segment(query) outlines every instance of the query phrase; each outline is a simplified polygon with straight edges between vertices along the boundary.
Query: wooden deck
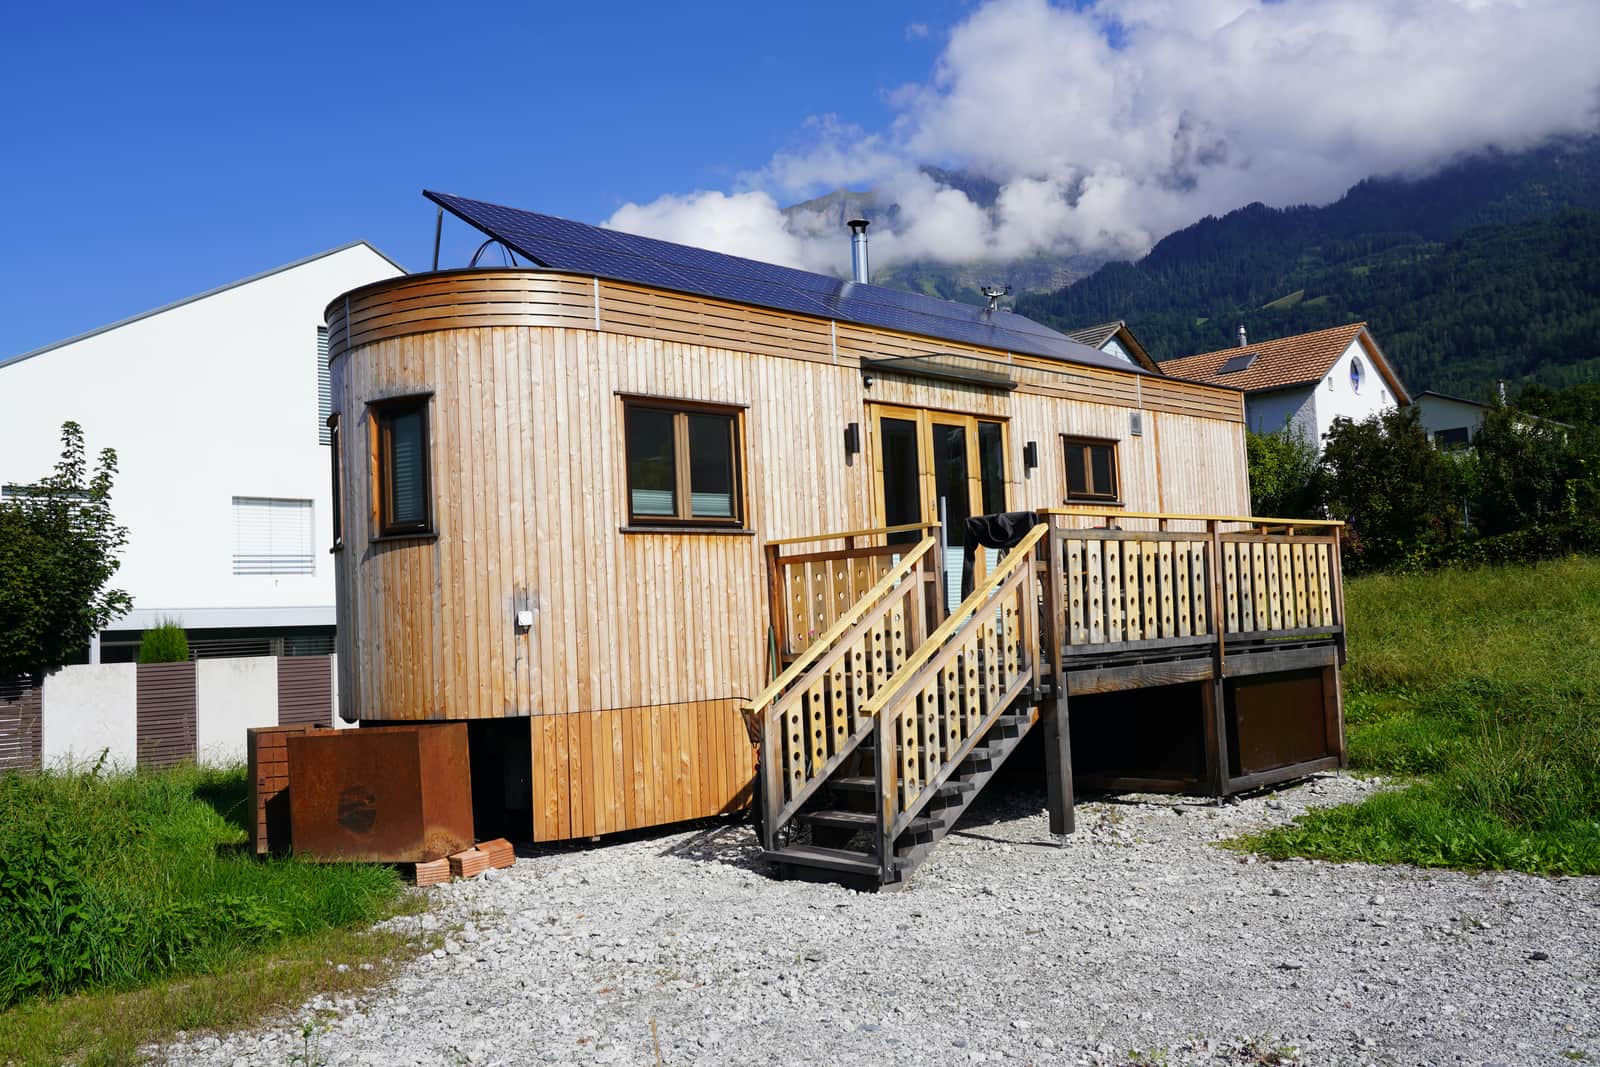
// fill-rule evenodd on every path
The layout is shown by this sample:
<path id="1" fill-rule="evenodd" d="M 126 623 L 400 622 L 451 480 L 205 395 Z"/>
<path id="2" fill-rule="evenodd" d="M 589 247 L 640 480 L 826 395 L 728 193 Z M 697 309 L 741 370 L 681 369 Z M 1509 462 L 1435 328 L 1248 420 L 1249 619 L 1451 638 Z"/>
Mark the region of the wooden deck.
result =
<path id="1" fill-rule="evenodd" d="M 942 612 L 937 530 L 919 526 L 917 544 L 887 547 L 885 530 L 831 535 L 845 546 L 820 550 L 814 537 L 798 551 L 767 550 L 776 650 L 786 669 L 746 709 L 746 722 L 758 746 L 763 847 L 787 871 L 829 871 L 884 887 L 901 883 L 1033 725 L 1043 722 L 1052 829 L 1070 833 L 1075 771 L 1080 788 L 1193 792 L 1221 797 L 1342 765 L 1345 757 L 1338 673 L 1345 651 L 1337 522 L 1052 509 L 953 612 Z M 855 849 L 818 845 L 843 838 Z"/>

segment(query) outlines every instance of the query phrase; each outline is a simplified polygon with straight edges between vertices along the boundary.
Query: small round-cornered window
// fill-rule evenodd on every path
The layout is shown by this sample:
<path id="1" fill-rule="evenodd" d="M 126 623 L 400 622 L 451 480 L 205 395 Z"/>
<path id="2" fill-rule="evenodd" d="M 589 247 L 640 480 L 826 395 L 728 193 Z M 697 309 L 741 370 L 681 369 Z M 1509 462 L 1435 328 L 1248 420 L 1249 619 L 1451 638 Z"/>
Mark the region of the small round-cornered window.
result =
<path id="1" fill-rule="evenodd" d="M 1352 358 L 1350 365 L 1350 379 L 1351 387 L 1353 391 L 1359 392 L 1364 378 L 1364 368 L 1361 360 L 1358 358 Z"/>

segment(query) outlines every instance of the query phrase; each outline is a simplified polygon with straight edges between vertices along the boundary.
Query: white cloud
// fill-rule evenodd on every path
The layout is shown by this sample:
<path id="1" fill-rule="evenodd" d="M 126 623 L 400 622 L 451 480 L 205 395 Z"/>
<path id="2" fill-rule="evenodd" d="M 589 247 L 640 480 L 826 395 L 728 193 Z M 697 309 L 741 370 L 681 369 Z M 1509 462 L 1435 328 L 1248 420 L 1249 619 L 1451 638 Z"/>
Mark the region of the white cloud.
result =
<path id="1" fill-rule="evenodd" d="M 927 23 L 919 22 L 914 22 L 907 25 L 905 29 L 905 35 L 908 40 L 919 39 L 924 39 L 928 37 L 930 33 L 930 29 Z"/>
<path id="2" fill-rule="evenodd" d="M 1600 2 L 1582 0 L 1103 0 L 1079 9 L 1052 6 L 1044 0 L 990 0 L 951 30 L 930 78 L 888 94 L 896 118 L 882 130 L 865 130 L 823 115 L 798 132 L 799 145 L 741 178 L 739 191 L 670 196 L 617 211 L 608 225 L 798 265 L 840 270 L 848 252 L 831 219 L 784 219 L 777 206 L 836 188 L 876 188 L 902 207 L 893 225 L 874 228 L 874 259 L 1011 257 L 1039 250 L 1137 255 L 1174 227 L 1257 200 L 1278 204 L 1328 201 L 1369 173 L 1421 173 L 1488 144 L 1517 150 L 1557 133 L 1595 130 L 1600 79 L 1591 44 L 1600 38 Z M 964 169 L 999 183 L 999 199 L 990 211 L 923 173 L 922 164 Z"/>

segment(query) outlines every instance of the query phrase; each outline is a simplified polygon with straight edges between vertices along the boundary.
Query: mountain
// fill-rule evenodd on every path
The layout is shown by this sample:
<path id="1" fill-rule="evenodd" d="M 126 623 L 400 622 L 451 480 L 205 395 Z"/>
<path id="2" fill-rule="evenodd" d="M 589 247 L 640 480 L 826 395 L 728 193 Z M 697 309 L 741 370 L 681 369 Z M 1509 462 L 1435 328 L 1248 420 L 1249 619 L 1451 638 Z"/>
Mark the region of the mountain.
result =
<path id="1" fill-rule="evenodd" d="M 972 262 L 955 264 L 933 260 L 912 260 L 874 268 L 873 280 L 876 284 L 979 305 L 987 303 L 980 289 L 986 285 L 1010 284 L 1016 293 L 1050 293 L 1084 278 L 1106 262 L 1105 256 L 1040 254 L 1017 260 Z M 900 214 L 899 205 L 882 199 L 873 191 L 840 190 L 784 208 L 784 212 L 804 232 L 843 234 L 847 220 L 861 218 L 892 225 Z M 999 194 L 999 185 L 991 180 L 964 172 L 925 167 L 924 171 L 941 184 L 960 190 L 981 208 L 992 209 Z"/>
<path id="2" fill-rule="evenodd" d="M 1240 324 L 1259 340 L 1365 319 L 1413 393 L 1426 388 L 1485 397 L 1499 378 L 1557 385 L 1600 378 L 1600 137 L 1560 141 L 1518 154 L 1492 152 L 1462 160 L 1424 179 L 1371 178 L 1329 206 L 1274 209 L 1257 203 L 1172 233 L 1136 263 L 1108 263 L 1083 280 L 1048 294 L 1025 294 L 1017 300 L 1017 311 L 1061 328 L 1125 318 L 1158 360 L 1229 346 Z"/>

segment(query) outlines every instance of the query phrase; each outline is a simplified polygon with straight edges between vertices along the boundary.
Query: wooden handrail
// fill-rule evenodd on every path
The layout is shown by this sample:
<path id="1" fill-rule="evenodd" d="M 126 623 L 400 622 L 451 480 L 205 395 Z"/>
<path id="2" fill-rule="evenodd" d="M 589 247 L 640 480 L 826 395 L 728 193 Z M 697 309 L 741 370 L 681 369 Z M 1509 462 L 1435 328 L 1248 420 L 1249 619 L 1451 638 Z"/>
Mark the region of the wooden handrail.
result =
<path id="1" fill-rule="evenodd" d="M 884 527 L 861 529 L 769 540 L 765 543 L 769 546 L 775 546 L 833 540 L 840 540 L 849 538 L 927 530 L 937 527 L 937 522 L 926 522 Z"/>
<path id="2" fill-rule="evenodd" d="M 1164 513 L 1160 512 L 1138 512 L 1115 509 L 1083 507 L 1044 508 L 1035 513 L 1042 515 L 1062 515 L 1066 516 L 1169 520 L 1180 521 L 1241 523 L 1257 526 L 1328 527 L 1342 527 L 1347 524 L 1343 520 L 1303 519 L 1270 517 Z"/>
<path id="3" fill-rule="evenodd" d="M 745 705 L 745 710 L 752 713 L 769 703 L 786 690 L 814 664 L 842 635 L 850 630 L 882 597 L 905 577 L 937 543 L 937 538 L 925 537 L 908 551 L 896 565 L 892 568 L 825 632 L 817 638 L 776 679 Z"/>
<path id="4" fill-rule="evenodd" d="M 950 614 L 897 671 L 893 678 L 868 701 L 860 713 L 865 716 L 878 716 L 938 650 L 972 615 L 970 605 L 983 603 L 1007 579 L 1019 560 L 1032 567 L 1032 552 L 1050 529 L 1049 523 L 1039 523 L 1010 551 L 1006 561 L 998 566 L 963 602 L 956 612 Z"/>

